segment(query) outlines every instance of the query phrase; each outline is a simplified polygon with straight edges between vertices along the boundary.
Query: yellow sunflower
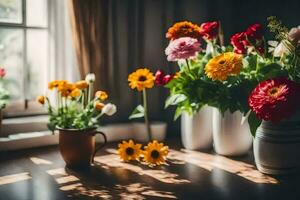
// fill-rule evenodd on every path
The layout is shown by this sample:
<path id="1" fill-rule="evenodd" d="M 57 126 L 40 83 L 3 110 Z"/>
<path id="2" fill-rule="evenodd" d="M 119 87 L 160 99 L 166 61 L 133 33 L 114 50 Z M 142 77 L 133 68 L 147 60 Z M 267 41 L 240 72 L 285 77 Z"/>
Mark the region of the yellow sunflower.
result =
<path id="1" fill-rule="evenodd" d="M 120 157 L 123 161 L 127 162 L 131 160 L 137 160 L 141 154 L 141 144 L 136 144 L 131 140 L 127 141 L 129 142 L 125 141 L 124 141 L 118 145 L 119 149 L 118 148 L 118 153 Z"/>
<path id="2" fill-rule="evenodd" d="M 145 147 L 145 151 L 143 151 L 143 156 L 144 156 L 143 160 L 150 165 L 159 165 L 165 163 L 166 156 L 168 155 L 169 149 L 168 151 L 168 146 L 164 146 L 164 144 L 162 143 L 158 143 L 158 141 L 154 140 L 153 142 L 147 143 L 149 144 Z"/>
<path id="3" fill-rule="evenodd" d="M 222 81 L 226 80 L 229 75 L 238 75 L 240 72 L 242 65 L 242 56 L 234 53 L 232 52 L 226 52 L 209 60 L 205 67 L 205 72 L 208 77 L 214 80 L 217 80 Z"/>
<path id="4" fill-rule="evenodd" d="M 132 73 L 128 76 L 129 86 L 133 89 L 137 88 L 138 91 L 141 91 L 146 88 L 151 88 L 154 86 L 154 82 L 155 78 L 153 74 L 149 69 L 145 68 L 143 69 L 139 69 Z"/>
<path id="5" fill-rule="evenodd" d="M 45 96 L 41 96 L 43 95 L 39 96 L 38 95 L 37 100 L 38 102 L 43 105 L 45 104 Z"/>

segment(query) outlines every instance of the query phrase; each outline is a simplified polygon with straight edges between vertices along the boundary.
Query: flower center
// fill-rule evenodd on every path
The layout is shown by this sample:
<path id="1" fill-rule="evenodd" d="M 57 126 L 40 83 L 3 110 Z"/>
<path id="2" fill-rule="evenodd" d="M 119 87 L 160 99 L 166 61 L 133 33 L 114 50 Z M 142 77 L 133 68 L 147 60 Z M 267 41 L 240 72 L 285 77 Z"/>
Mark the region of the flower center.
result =
<path id="1" fill-rule="evenodd" d="M 219 64 L 223 65 L 226 61 L 225 60 L 221 60 L 220 62 L 219 60 Z"/>
<path id="2" fill-rule="evenodd" d="M 280 89 L 280 87 L 275 87 L 271 88 L 268 92 L 269 95 L 274 97 L 278 96 Z"/>
<path id="3" fill-rule="evenodd" d="M 153 150 L 151 153 L 151 157 L 155 159 L 157 159 L 158 158 L 160 154 L 157 150 Z"/>
<path id="4" fill-rule="evenodd" d="M 140 76 L 138 80 L 142 82 L 146 81 L 148 79 L 146 77 L 142 75 L 143 76 Z"/>
<path id="5" fill-rule="evenodd" d="M 126 148 L 126 154 L 129 155 L 133 155 L 134 153 L 134 149 L 130 147 Z"/>

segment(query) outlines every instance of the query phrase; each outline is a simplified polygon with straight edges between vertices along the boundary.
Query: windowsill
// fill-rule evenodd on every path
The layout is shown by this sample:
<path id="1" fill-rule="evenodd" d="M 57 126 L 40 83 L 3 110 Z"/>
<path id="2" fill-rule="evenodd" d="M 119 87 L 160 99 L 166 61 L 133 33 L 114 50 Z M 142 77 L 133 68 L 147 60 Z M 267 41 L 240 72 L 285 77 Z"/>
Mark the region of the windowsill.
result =
<path id="1" fill-rule="evenodd" d="M 39 147 L 43 146 L 56 145 L 58 144 L 58 133 L 53 134 L 49 131 L 44 131 L 48 129 L 44 129 L 43 131 L 35 131 L 25 132 L 23 131 L 18 133 L 12 134 L 6 137 L 0 137 L 0 151 L 6 151 L 23 149 Z M 134 137 L 132 129 L 132 123 L 124 123 L 122 124 L 115 124 L 104 126 L 99 129 L 105 133 L 108 141 L 116 141 L 128 139 Z M 6 125 L 8 125 L 12 127 L 14 123 L 16 125 L 12 128 L 15 129 L 16 126 L 24 126 L 24 120 L 14 119 L 5 120 Z M 104 140 L 100 135 L 96 135 L 96 142 L 101 142 Z M 47 118 L 40 118 L 39 121 L 41 123 L 47 122 Z M 27 124 L 28 125 L 30 124 L 31 120 L 28 119 Z"/>

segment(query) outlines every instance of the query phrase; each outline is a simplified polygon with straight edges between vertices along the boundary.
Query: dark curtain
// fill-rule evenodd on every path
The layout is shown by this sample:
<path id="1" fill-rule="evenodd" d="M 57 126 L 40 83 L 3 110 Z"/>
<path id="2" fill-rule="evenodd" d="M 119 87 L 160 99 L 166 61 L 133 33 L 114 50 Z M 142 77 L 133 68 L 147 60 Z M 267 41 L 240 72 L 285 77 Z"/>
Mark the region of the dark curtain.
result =
<path id="1" fill-rule="evenodd" d="M 96 82 L 96 89 L 106 88 L 107 84 L 107 78 L 106 78 L 108 71 L 106 58 L 107 56 L 107 47 L 108 5 L 108 1 L 96 0 L 89 0 L 85 1 L 81 0 L 69 0 L 68 2 L 71 24 L 73 39 L 74 44 L 79 68 L 80 76 L 83 80 L 85 77 L 85 75 L 91 72 L 95 73 L 97 77 Z"/>
<path id="2" fill-rule="evenodd" d="M 235 0 L 127 0 L 78 0 L 73 2 L 81 2 L 82 7 L 78 6 L 81 11 L 75 11 L 82 15 L 87 11 L 89 16 L 93 13 L 97 15 L 100 14 L 106 19 L 101 13 L 104 7 L 97 7 L 100 2 L 108 3 L 106 12 L 108 22 L 106 36 L 101 36 L 105 41 L 92 40 L 97 44 L 91 44 L 105 47 L 97 52 L 90 51 L 92 54 L 104 58 L 106 64 L 104 68 L 95 68 L 97 76 L 99 74 L 103 75 L 101 81 L 107 81 L 107 87 L 114 103 L 118 104 L 118 114 L 103 122 L 127 122 L 129 114 L 137 104 L 141 102 L 141 97 L 139 93 L 130 89 L 127 83 L 127 75 L 139 67 L 149 67 L 154 73 L 157 69 L 161 68 L 168 72 L 172 73 L 178 70 L 176 64 L 167 62 L 164 50 L 168 43 L 165 34 L 168 28 L 175 22 L 185 20 L 200 24 L 205 21 L 220 20 L 224 29 L 225 39 L 225 43 L 228 44 L 230 36 L 235 33 L 245 30 L 248 26 L 254 23 L 259 23 L 266 25 L 266 20 L 267 16 L 274 15 L 278 16 L 287 26 L 294 26 L 298 25 L 300 17 L 299 9 L 300 5 L 300 1 L 296 0 L 285 1 L 273 0 L 249 0 L 247 1 Z M 158 120 L 163 121 L 167 121 L 169 125 L 168 136 L 178 136 L 179 132 L 179 121 L 173 122 L 173 109 L 164 110 L 164 102 L 168 92 L 166 89 L 157 87 L 149 91 L 150 115 L 152 121 Z M 98 30 L 97 34 L 103 34 L 103 29 L 105 26 L 102 21 L 93 29 Z M 91 36 L 87 27 L 86 31 L 87 36 Z M 91 6 L 92 2 L 96 2 L 96 6 Z M 99 53 L 106 52 L 105 57 Z"/>

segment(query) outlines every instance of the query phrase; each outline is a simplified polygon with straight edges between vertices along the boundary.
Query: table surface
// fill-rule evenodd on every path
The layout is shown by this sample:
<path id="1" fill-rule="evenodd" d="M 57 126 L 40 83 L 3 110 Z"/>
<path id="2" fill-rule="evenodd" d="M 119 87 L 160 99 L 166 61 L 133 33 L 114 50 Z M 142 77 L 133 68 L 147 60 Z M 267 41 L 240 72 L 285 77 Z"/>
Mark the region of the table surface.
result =
<path id="1" fill-rule="evenodd" d="M 13 152 L 0 152 L 0 200 L 44 200 L 85 199 L 199 199 L 208 200 L 212 199 L 221 200 L 247 199 L 256 200 L 274 200 L 278 199 L 299 200 L 300 196 L 299 175 L 290 176 L 274 177 L 261 174 L 256 170 L 251 152 L 247 156 L 236 158 L 230 158 L 216 155 L 212 152 L 189 151 L 181 148 L 178 139 L 167 142 L 171 148 L 167 164 L 162 166 L 152 168 L 136 162 L 130 163 L 124 163 L 120 161 L 116 151 L 117 143 L 111 143 L 96 156 L 95 163 L 91 168 L 81 171 L 65 168 L 64 162 L 61 157 L 57 146 Z"/>

